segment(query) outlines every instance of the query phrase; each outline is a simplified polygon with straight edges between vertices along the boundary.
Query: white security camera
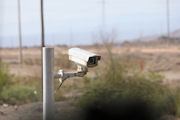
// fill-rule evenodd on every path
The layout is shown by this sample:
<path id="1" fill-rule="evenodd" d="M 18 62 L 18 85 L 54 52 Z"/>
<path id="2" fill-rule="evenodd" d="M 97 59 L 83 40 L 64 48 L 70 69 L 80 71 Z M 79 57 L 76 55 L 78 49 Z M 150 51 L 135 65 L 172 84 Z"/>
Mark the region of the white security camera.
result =
<path id="1" fill-rule="evenodd" d="M 60 70 L 58 71 L 60 72 L 56 73 L 55 78 L 59 78 L 59 82 L 60 82 L 59 88 L 60 88 L 63 82 L 67 79 L 71 77 L 82 77 L 87 74 L 89 66 L 90 67 L 94 67 L 98 65 L 98 62 L 101 58 L 101 56 L 87 51 L 85 50 L 83 50 L 79 48 L 70 48 L 68 52 L 69 56 L 69 60 L 70 60 L 76 63 L 77 65 L 77 71 L 75 72 L 64 72 L 64 70 Z"/>
<path id="2" fill-rule="evenodd" d="M 71 48 L 68 53 L 69 55 L 69 60 L 70 60 L 81 66 L 88 67 L 94 67 L 98 65 L 98 62 L 101 58 L 101 56 L 87 51 L 79 48 Z"/>

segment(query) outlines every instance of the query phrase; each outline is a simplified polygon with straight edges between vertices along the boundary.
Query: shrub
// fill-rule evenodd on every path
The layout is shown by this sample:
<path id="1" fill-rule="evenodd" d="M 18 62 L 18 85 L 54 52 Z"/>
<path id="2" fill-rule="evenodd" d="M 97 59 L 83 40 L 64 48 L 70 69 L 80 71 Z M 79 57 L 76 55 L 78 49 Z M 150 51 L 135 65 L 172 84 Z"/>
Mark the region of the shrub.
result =
<path id="1" fill-rule="evenodd" d="M 177 108 L 177 117 L 180 117 L 180 87 L 179 86 L 174 89 L 174 93 L 176 98 Z"/>
<path id="2" fill-rule="evenodd" d="M 32 102 L 38 101 L 39 97 L 37 96 L 39 96 L 37 92 L 36 93 L 35 89 L 25 86 L 16 86 L 12 87 L 8 88 L 9 87 L 4 88 L 0 97 L 1 98 L 1 102 L 4 102 L 10 104 L 22 104 Z"/>
<path id="3" fill-rule="evenodd" d="M 20 78 L 12 75 L 10 74 L 9 73 L 7 64 L 3 63 L 0 59 L 0 104 L 6 103 L 11 104 L 22 104 L 37 101 L 40 99 L 40 92 L 38 91 L 39 87 L 39 83 L 34 81 L 29 82 L 30 80 L 28 80 L 33 78 L 27 77 L 22 79 L 24 80 L 20 80 Z M 34 79 L 36 79 L 35 77 Z"/>
<path id="4" fill-rule="evenodd" d="M 10 84 L 11 83 L 10 80 L 10 74 L 8 73 L 8 69 L 7 64 L 3 63 L 1 60 L 0 58 L 0 94 L 3 88 L 4 87 Z"/>
<path id="5" fill-rule="evenodd" d="M 164 78 L 160 75 L 151 72 L 145 73 L 141 73 L 135 72 L 127 74 L 129 70 L 124 66 L 120 60 L 116 58 L 116 59 L 112 58 L 106 68 L 101 75 L 98 76 L 98 80 L 91 85 L 83 95 L 78 102 L 78 103 L 84 110 L 86 114 L 86 120 L 95 119 L 106 119 L 110 120 L 117 119 L 131 119 L 150 120 L 159 118 L 167 114 L 176 114 L 176 105 L 174 97 L 170 90 L 166 86 L 162 84 L 161 79 Z"/>

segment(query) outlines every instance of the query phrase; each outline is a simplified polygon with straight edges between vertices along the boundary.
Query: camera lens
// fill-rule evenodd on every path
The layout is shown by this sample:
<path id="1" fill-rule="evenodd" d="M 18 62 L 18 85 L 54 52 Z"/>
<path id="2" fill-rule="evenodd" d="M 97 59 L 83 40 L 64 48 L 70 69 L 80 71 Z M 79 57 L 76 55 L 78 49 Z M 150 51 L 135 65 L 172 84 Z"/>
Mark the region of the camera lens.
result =
<path id="1" fill-rule="evenodd" d="M 91 65 L 97 64 L 96 63 L 96 58 L 92 57 L 90 58 L 89 59 L 88 64 Z"/>

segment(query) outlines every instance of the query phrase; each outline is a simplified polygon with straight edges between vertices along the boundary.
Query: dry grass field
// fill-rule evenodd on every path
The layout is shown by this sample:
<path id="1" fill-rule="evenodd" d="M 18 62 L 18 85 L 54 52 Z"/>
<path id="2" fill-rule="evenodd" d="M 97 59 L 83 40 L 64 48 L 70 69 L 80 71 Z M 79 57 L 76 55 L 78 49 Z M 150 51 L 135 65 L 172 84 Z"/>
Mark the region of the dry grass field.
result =
<path id="1" fill-rule="evenodd" d="M 144 61 L 144 70 L 150 70 L 161 73 L 161 74 L 165 75 L 167 80 L 171 81 L 174 80 L 178 80 L 180 79 L 180 75 L 178 74 L 180 70 L 180 47 L 175 45 L 170 45 L 172 46 L 156 47 L 151 46 L 149 47 L 143 47 L 145 46 L 140 47 L 134 46 L 116 47 L 116 46 L 112 48 L 112 52 L 114 55 L 123 56 L 127 56 L 132 59 L 132 58 L 136 58 L 139 59 L 139 63 L 136 63 L 137 61 L 131 64 L 136 64 L 140 66 L 140 62 Z M 23 54 L 24 64 L 22 65 L 18 64 L 18 50 L 17 48 L 13 48 L 11 49 L 1 49 L 0 56 L 4 62 L 10 63 L 9 64 L 9 69 L 12 74 L 14 74 L 22 76 L 30 75 L 31 76 L 36 76 L 41 74 L 41 65 L 40 67 L 41 61 L 41 49 L 39 48 L 24 48 L 23 50 Z M 59 58 L 63 54 L 67 54 L 68 48 L 64 47 L 55 47 L 55 60 Z M 86 47 L 85 49 L 99 54 L 101 55 L 105 55 L 107 51 L 106 50 L 106 49 L 102 47 L 96 48 L 92 46 L 93 47 Z M 55 68 L 60 68 L 60 62 L 59 65 L 55 65 Z M 68 57 L 67 55 L 64 62 L 68 61 Z"/>

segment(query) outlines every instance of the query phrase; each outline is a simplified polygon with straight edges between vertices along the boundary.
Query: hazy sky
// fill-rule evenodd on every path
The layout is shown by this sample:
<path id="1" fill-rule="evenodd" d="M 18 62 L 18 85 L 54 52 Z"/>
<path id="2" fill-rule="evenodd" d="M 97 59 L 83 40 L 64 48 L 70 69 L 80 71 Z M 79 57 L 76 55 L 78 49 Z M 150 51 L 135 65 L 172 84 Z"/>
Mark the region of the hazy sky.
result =
<path id="1" fill-rule="evenodd" d="M 46 42 L 47 45 L 60 44 L 90 44 L 96 41 L 94 35 L 99 33 L 102 27 L 102 0 L 44 0 L 45 20 Z M 106 30 L 110 32 L 113 28 L 118 35 L 117 41 L 119 42 L 126 39 L 131 39 L 136 38 L 140 36 L 144 36 L 157 35 L 166 33 L 166 0 L 106 0 Z M 22 23 L 23 45 L 40 45 L 40 0 L 21 0 L 22 19 Z M 17 6 L 17 0 L 0 0 L 0 42 L 1 46 L 16 46 L 18 43 Z M 180 29 L 180 0 L 170 0 L 171 26 L 171 31 L 178 29 Z M 72 35 L 72 38 L 69 36 Z"/>

